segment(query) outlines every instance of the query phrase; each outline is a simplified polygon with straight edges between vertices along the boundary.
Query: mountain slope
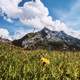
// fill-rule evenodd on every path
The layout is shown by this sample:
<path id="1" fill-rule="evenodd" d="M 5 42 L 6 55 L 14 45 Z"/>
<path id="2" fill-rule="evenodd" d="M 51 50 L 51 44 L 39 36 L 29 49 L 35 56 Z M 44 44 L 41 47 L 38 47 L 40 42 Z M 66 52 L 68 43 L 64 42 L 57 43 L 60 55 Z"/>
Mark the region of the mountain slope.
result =
<path id="1" fill-rule="evenodd" d="M 42 49 L 55 50 L 53 49 L 61 50 L 65 50 L 63 49 L 70 50 L 80 50 L 80 40 L 69 35 L 68 35 L 62 31 L 58 32 L 59 31 L 52 31 L 46 28 L 41 29 L 43 30 L 33 33 L 29 33 L 22 38 L 18 40 L 14 40 L 12 43 L 18 46 L 25 47 L 23 48 L 30 49 Z"/>

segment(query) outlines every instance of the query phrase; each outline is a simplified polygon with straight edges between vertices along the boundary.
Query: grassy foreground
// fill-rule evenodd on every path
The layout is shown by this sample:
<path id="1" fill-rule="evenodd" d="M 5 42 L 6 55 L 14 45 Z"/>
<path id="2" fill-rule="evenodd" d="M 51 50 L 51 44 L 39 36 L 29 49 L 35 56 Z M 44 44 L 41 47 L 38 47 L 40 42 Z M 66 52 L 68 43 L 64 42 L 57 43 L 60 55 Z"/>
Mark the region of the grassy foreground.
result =
<path id="1" fill-rule="evenodd" d="M 80 80 L 80 52 L 63 52 L 55 51 L 49 52 L 45 50 L 39 50 L 31 51 L 27 51 L 23 49 L 6 44 L 1 44 L 0 42 L 0 80 Z"/>

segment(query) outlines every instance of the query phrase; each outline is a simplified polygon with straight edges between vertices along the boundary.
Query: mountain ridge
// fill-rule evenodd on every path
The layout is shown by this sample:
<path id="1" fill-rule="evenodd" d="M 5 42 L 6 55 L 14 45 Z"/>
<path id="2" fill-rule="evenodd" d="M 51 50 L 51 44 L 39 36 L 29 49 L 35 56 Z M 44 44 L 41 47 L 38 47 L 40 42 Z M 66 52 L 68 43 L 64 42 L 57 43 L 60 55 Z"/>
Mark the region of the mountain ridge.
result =
<path id="1" fill-rule="evenodd" d="M 45 27 L 44 29 L 43 27 L 43 29 L 39 31 L 34 33 L 30 33 L 26 34 L 23 38 L 16 40 L 12 41 L 13 44 L 24 48 L 27 49 L 33 49 L 31 50 L 37 49 L 41 49 L 56 50 L 80 50 L 80 40 L 69 35 L 68 35 L 63 31 L 57 32 L 59 31 L 52 31 L 49 29 Z"/>

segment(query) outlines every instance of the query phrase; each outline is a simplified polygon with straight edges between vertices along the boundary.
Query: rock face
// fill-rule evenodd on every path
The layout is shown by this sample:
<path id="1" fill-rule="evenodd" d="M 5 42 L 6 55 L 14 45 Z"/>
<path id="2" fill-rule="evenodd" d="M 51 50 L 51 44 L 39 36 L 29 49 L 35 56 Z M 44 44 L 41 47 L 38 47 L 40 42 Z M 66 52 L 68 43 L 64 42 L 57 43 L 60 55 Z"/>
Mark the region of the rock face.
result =
<path id="1" fill-rule="evenodd" d="M 52 31 L 46 28 L 41 29 L 43 30 L 33 33 L 29 33 L 22 38 L 18 40 L 14 40 L 12 43 L 15 45 L 22 47 L 26 49 L 41 49 L 56 50 L 80 50 L 80 40 L 69 35 L 68 35 L 62 31 L 58 32 L 56 31 Z"/>

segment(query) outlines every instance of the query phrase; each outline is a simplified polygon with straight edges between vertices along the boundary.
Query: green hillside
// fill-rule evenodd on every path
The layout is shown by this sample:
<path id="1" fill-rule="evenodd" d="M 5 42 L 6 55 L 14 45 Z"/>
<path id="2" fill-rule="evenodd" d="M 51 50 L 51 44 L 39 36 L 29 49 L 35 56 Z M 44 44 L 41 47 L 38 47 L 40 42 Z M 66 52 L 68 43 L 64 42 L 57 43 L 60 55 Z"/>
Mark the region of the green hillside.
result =
<path id="1" fill-rule="evenodd" d="M 0 80 L 80 80 L 80 52 L 66 52 L 54 51 L 48 52 L 50 51 L 42 50 L 28 51 L 18 47 L 12 46 L 14 45 L 4 43 L 0 43 Z"/>

